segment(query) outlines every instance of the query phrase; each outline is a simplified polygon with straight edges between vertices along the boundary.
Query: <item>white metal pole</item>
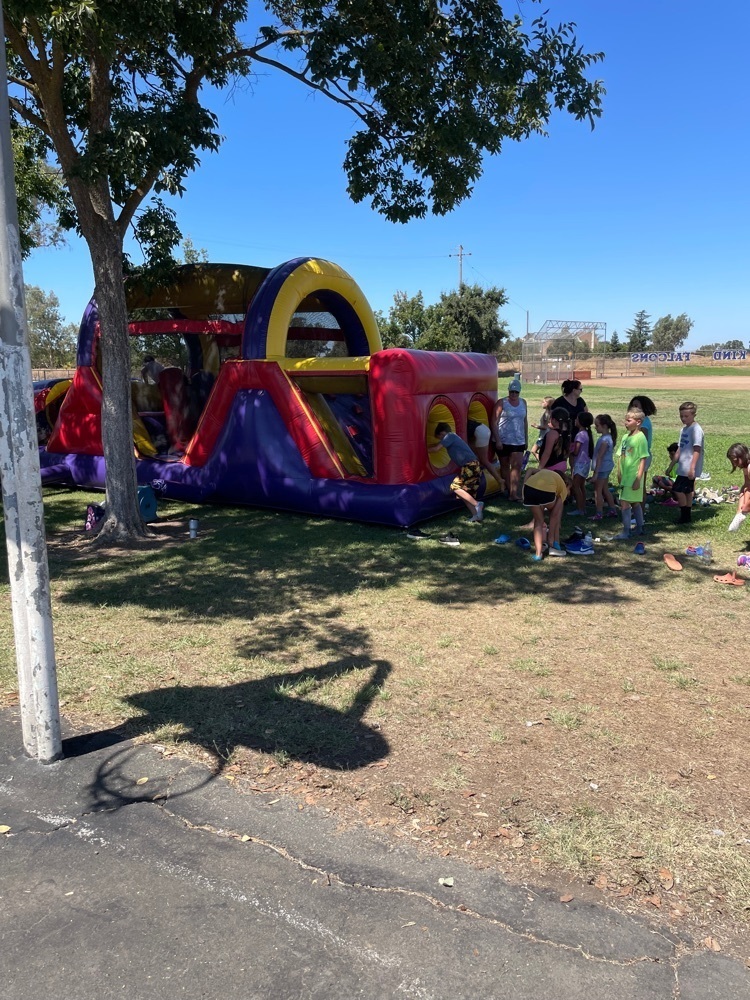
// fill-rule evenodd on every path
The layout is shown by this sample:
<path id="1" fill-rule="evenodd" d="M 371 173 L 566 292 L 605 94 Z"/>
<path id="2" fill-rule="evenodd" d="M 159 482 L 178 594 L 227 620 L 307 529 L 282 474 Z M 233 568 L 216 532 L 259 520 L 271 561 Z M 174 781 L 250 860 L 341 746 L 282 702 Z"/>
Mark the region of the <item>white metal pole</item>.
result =
<path id="1" fill-rule="evenodd" d="M 60 758 L 62 749 L 43 506 L 25 308 L 8 104 L 7 71 L 4 46 L 0 46 L 0 261 L 0 470 L 18 674 L 23 740 L 26 752 L 46 764 Z M 4 25 L 0 0 L 0 26 Z"/>

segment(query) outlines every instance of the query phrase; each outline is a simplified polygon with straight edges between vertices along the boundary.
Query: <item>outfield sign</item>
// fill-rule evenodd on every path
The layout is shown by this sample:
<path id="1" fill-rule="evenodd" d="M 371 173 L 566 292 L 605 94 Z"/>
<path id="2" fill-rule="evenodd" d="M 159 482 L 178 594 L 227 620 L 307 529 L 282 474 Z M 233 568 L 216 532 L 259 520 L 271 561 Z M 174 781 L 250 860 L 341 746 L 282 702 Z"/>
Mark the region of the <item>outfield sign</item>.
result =
<path id="1" fill-rule="evenodd" d="M 692 352 L 688 351 L 678 352 L 637 352 L 630 355 L 631 363 L 664 362 L 690 362 Z M 712 359 L 716 361 L 744 361 L 747 357 L 747 349 L 739 350 L 717 350 L 713 352 Z"/>

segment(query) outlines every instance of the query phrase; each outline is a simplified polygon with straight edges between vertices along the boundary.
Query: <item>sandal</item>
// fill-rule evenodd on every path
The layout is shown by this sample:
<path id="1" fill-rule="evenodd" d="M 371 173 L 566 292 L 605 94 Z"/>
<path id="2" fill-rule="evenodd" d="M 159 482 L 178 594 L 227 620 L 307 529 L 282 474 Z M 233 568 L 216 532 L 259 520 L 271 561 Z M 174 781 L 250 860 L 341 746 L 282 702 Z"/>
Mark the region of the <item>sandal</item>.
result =
<path id="1" fill-rule="evenodd" d="M 722 575 L 713 576 L 714 581 L 721 584 L 737 586 L 744 586 L 746 581 L 744 579 L 736 577 L 736 571 Z"/>
<path id="2" fill-rule="evenodd" d="M 663 557 L 665 563 L 669 569 L 676 572 L 682 571 L 683 568 L 681 564 L 675 557 L 675 556 L 669 553 L 665 553 Z"/>

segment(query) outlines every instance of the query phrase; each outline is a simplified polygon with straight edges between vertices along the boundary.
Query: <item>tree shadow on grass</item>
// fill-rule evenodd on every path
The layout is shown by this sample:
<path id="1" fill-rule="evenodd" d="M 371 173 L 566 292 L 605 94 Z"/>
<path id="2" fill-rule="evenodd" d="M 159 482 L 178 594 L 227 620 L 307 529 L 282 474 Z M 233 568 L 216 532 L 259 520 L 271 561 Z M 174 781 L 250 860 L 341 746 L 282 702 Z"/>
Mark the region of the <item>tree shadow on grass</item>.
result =
<path id="1" fill-rule="evenodd" d="M 315 668 L 273 674 L 269 677 L 225 685 L 180 685 L 134 694 L 124 700 L 140 713 L 126 723 L 135 732 L 152 733 L 166 727 L 177 727 L 181 739 L 200 745 L 216 755 L 220 771 L 237 748 L 241 747 L 335 769 L 357 769 L 381 759 L 388 754 L 389 744 L 378 731 L 363 723 L 362 716 L 379 691 L 391 670 L 389 662 L 361 657 L 342 657 Z M 309 699 L 304 695 L 326 684 L 358 671 L 368 671 L 348 710 L 338 710 Z"/>
<path id="2" fill-rule="evenodd" d="M 243 748 L 273 755 L 281 765 L 293 760 L 333 769 L 352 770 L 368 766 L 388 756 L 390 746 L 378 729 L 363 722 L 363 716 L 380 693 L 392 669 L 390 662 L 369 656 L 367 630 L 339 623 L 336 610 L 308 617 L 293 635 L 277 629 L 271 621 L 260 635 L 239 643 L 240 656 L 257 663 L 262 657 L 275 657 L 268 675 L 231 684 L 183 684 L 131 694 L 123 699 L 137 713 L 115 728 L 77 735 L 64 741 L 63 752 L 68 759 L 123 745 L 108 754 L 97 767 L 95 779 L 84 789 L 85 808 L 94 811 L 188 795 L 212 783 L 232 761 L 235 751 Z M 203 747 L 213 759 L 213 766 L 201 776 L 170 773 L 169 768 L 142 787 L 136 787 L 132 759 L 140 752 L 128 741 L 144 736 L 153 741 L 171 739 Z M 299 669 L 279 669 L 279 661 L 297 662 L 301 643 L 308 658 L 346 650 L 318 665 Z M 331 702 L 338 700 L 342 708 L 332 707 Z"/>
<path id="3" fill-rule="evenodd" d="M 252 662 L 248 670 L 265 674 L 235 683 L 177 685 L 128 695 L 124 701 L 139 713 L 127 722 L 129 728 L 140 734 L 158 735 L 160 730 L 204 747 L 215 757 L 220 771 L 239 747 L 275 755 L 283 761 L 296 760 L 336 769 L 362 768 L 386 756 L 390 747 L 378 729 L 363 723 L 363 716 L 381 692 L 392 667 L 389 661 L 372 658 L 368 630 L 341 622 L 339 609 L 332 609 L 317 615 L 311 613 L 293 629 L 274 620 L 257 629 L 252 636 L 238 641 L 239 656 Z M 299 661 L 315 664 L 298 668 Z"/>
<path id="4" fill-rule="evenodd" d="M 406 585 L 417 600 L 435 605 L 489 603 L 501 605 L 537 595 L 556 605 L 627 605 L 675 586 L 661 559 L 666 550 L 679 556 L 689 544 L 699 543 L 723 507 L 695 508 L 693 524 L 686 531 L 677 526 L 673 510 L 651 505 L 645 557 L 632 554 L 635 541 L 597 545 L 595 557 L 574 557 L 537 564 L 513 544 L 493 545 L 494 536 L 505 531 L 515 539 L 529 512 L 502 502 L 488 506 L 483 525 L 467 525 L 459 509 L 424 526 L 431 538 L 416 543 L 397 529 L 246 508 L 165 506 L 161 517 L 200 517 L 200 532 L 196 541 L 171 539 L 166 546 L 143 550 L 91 552 L 79 546 L 73 559 L 66 558 L 64 546 L 54 547 L 50 558 L 53 586 L 60 581 L 59 604 L 114 608 L 128 606 L 141 608 L 152 624 L 233 619 L 253 621 L 298 607 L 304 611 L 360 590 L 382 591 Z M 451 528 L 463 543 L 459 549 L 439 545 L 437 538 Z M 687 565 L 680 579 L 697 584 L 706 577 L 700 567 Z M 70 506 L 78 495 L 56 497 L 54 502 Z M 596 531 L 618 531 L 619 522 L 597 526 Z M 563 538 L 573 530 L 573 520 L 564 518 Z"/>

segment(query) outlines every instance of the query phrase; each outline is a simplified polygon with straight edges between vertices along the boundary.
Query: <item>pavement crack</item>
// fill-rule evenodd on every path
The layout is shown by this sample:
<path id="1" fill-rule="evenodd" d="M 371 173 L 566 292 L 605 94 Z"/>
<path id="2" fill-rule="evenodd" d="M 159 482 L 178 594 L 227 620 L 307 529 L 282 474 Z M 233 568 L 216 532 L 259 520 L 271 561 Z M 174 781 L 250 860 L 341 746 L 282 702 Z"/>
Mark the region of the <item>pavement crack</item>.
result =
<path id="1" fill-rule="evenodd" d="M 380 886 L 362 882 L 348 881 L 335 873 L 309 863 L 291 853 L 288 849 L 258 837 L 206 824 L 196 824 L 166 808 L 162 802 L 157 802 L 160 808 L 189 829 L 266 848 L 304 871 L 313 873 L 325 880 L 327 885 L 358 891 L 405 896 L 421 900 L 437 910 L 480 921 L 530 943 L 578 955 L 590 962 L 622 968 L 626 968 L 646 963 L 653 964 L 669 963 L 677 974 L 674 962 L 659 957 L 647 955 L 635 956 L 629 959 L 617 959 L 590 953 L 581 945 L 572 945 L 522 930 L 498 918 L 487 915 L 462 904 L 450 904 L 422 890 L 405 888 L 400 886 Z"/>

